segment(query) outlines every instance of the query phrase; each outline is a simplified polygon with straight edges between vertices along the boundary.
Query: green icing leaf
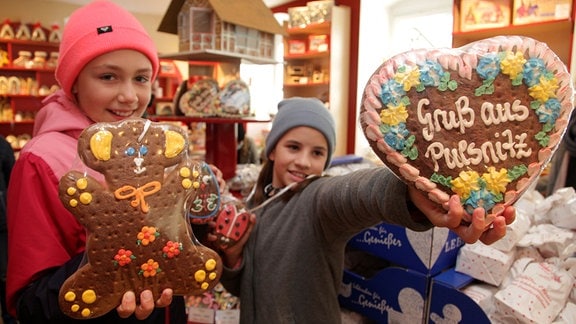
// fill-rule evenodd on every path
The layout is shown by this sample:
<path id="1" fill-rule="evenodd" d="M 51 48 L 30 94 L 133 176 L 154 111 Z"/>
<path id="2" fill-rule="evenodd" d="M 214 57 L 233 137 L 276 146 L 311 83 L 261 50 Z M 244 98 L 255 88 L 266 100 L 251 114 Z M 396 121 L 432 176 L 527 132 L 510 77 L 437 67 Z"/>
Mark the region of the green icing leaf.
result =
<path id="1" fill-rule="evenodd" d="M 535 139 L 537 139 L 539 143 L 542 147 L 546 147 L 548 144 L 550 139 L 548 135 L 544 131 L 540 131 L 535 135 Z"/>
<path id="2" fill-rule="evenodd" d="M 430 180 L 431 181 L 442 185 L 446 187 L 451 188 L 451 183 L 452 179 L 450 176 L 448 177 L 435 173 L 431 175 Z"/>
<path id="3" fill-rule="evenodd" d="M 416 138 L 415 135 L 410 135 L 406 140 L 405 142 L 407 147 L 408 147 L 412 146 L 415 142 Z"/>
<path id="4" fill-rule="evenodd" d="M 536 100 L 535 101 L 531 101 L 530 104 L 530 108 L 534 110 L 538 109 L 541 105 L 540 101 Z"/>
<path id="5" fill-rule="evenodd" d="M 458 83 L 454 80 L 450 80 L 448 83 L 448 87 L 451 91 L 455 91 L 458 87 Z"/>
<path id="6" fill-rule="evenodd" d="M 444 72 L 441 77 L 440 80 L 442 82 L 446 82 L 450 81 L 450 73 L 448 72 Z"/>
<path id="7" fill-rule="evenodd" d="M 381 124 L 379 128 L 382 134 L 388 133 L 390 130 L 390 125 L 385 124 Z"/>
<path id="8" fill-rule="evenodd" d="M 425 86 L 424 85 L 420 83 L 420 84 L 417 85 L 415 89 L 416 89 L 417 92 L 423 92 L 425 90 Z"/>
<path id="9" fill-rule="evenodd" d="M 554 129 L 554 125 L 550 123 L 546 123 L 543 127 L 542 131 L 543 130 L 545 132 L 549 132 L 553 130 Z"/>
<path id="10" fill-rule="evenodd" d="M 407 157 L 411 160 L 415 160 L 418 156 L 418 152 L 416 148 L 417 147 L 411 146 L 413 147 L 405 147 L 403 151 L 402 149 L 402 155 Z"/>
<path id="11" fill-rule="evenodd" d="M 513 181 L 517 179 L 523 175 L 527 173 L 528 169 L 526 165 L 520 164 L 522 165 L 517 165 L 507 170 L 507 174 L 510 181 Z"/>
<path id="12" fill-rule="evenodd" d="M 503 194 L 501 193 L 492 193 L 492 195 L 494 202 L 499 202 L 503 200 Z"/>
<path id="13" fill-rule="evenodd" d="M 511 82 L 513 86 L 517 86 L 522 85 L 523 81 L 523 77 L 522 74 L 520 74 L 515 78 L 511 81 Z"/>
<path id="14" fill-rule="evenodd" d="M 400 103 L 407 107 L 411 104 L 410 100 L 407 96 L 403 96 L 402 98 L 401 96 Z"/>

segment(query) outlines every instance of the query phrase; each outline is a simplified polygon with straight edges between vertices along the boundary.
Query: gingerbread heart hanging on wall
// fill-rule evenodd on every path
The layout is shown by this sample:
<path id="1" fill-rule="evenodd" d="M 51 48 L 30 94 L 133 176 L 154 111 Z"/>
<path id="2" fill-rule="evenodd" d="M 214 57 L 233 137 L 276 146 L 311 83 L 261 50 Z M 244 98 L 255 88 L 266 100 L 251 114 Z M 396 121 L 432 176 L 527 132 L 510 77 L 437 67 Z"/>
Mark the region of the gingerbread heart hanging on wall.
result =
<path id="1" fill-rule="evenodd" d="M 471 43 L 458 49 L 414 50 L 394 56 L 382 64 L 370 78 L 364 90 L 360 114 L 360 122 L 365 135 L 376 154 L 393 172 L 407 183 L 425 192 L 432 201 L 445 203 L 453 193 L 458 194 L 464 207 L 470 212 L 477 207 L 484 207 L 489 215 L 500 214 L 506 206 L 512 205 L 538 178 L 556 150 L 565 131 L 573 108 L 573 88 L 571 78 L 565 65 L 546 44 L 530 38 L 519 36 L 499 36 Z"/>

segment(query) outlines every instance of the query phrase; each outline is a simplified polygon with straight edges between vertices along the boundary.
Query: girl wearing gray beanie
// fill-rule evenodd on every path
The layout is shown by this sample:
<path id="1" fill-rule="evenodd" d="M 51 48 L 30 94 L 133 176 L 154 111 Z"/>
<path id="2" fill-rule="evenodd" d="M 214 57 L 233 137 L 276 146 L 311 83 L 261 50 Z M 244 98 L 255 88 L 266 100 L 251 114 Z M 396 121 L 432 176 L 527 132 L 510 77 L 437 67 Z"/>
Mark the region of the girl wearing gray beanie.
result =
<path id="1" fill-rule="evenodd" d="M 438 206 L 416 189 L 410 189 L 386 168 L 378 167 L 360 170 L 346 175 L 332 177 L 320 176 L 330 163 L 335 145 L 335 124 L 330 112 L 319 100 L 310 98 L 292 98 L 281 101 L 266 143 L 266 160 L 253 193 L 246 203 L 253 212 L 250 228 L 239 243 L 221 252 L 226 267 L 221 282 L 241 300 L 241 323 L 340 323 L 340 308 L 337 298 L 343 273 L 345 250 L 348 240 L 360 231 L 383 221 L 396 224 L 420 231 L 436 226 L 452 228 L 466 242 L 471 243 L 480 240 L 488 244 L 504 236 L 507 223 L 511 223 L 515 216 L 514 208 L 510 207 L 494 221 L 491 229 L 484 228 L 484 210 L 480 208 L 474 211 L 471 225 L 460 222 L 465 214 L 457 196 L 453 196 L 446 206 Z"/>

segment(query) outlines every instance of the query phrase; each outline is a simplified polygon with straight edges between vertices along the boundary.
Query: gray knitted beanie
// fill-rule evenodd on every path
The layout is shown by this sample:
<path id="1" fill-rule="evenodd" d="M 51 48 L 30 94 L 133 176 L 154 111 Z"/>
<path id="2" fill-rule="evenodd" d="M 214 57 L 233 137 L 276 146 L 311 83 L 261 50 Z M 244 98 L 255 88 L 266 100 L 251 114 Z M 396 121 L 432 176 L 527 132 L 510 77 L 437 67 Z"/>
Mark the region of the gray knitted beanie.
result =
<path id="1" fill-rule="evenodd" d="M 335 133 L 335 122 L 330 112 L 319 99 L 313 98 L 308 98 L 295 97 L 282 100 L 278 105 L 278 112 L 274 118 L 271 130 L 266 139 L 266 145 L 265 152 L 267 158 L 281 137 L 288 131 L 293 128 L 301 126 L 305 126 L 313 128 L 322 133 L 326 139 L 328 144 L 328 157 L 324 169 L 330 165 L 335 147 L 336 134 Z"/>

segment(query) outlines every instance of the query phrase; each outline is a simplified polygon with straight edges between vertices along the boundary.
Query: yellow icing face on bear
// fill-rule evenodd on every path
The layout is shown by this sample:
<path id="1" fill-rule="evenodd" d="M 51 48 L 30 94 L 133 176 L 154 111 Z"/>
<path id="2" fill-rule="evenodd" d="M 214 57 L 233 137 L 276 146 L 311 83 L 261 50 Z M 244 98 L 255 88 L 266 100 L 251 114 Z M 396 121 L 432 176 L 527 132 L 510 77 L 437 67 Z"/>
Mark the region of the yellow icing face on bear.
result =
<path id="1" fill-rule="evenodd" d="M 471 213 L 474 208 L 483 207 L 489 214 L 498 214 L 518 199 L 538 177 L 551 158 L 565 131 L 573 106 L 573 90 L 570 76 L 565 66 L 545 44 L 526 37 L 514 36 L 500 36 L 472 43 L 459 49 L 416 50 L 394 56 L 379 67 L 368 81 L 363 94 L 360 120 L 365 135 L 374 151 L 387 166 L 407 183 L 427 193 L 429 198 L 441 204 L 447 201 L 450 195 L 459 194 L 463 206 Z"/>
<path id="2" fill-rule="evenodd" d="M 66 207 L 87 230 L 86 254 L 87 263 L 80 267 L 61 287 L 59 301 L 62 311 L 71 318 L 82 319 L 96 318 L 118 307 L 125 291 L 133 290 L 138 296 L 142 290 L 151 289 L 156 300 L 164 289 L 171 287 L 176 295 L 201 294 L 215 285 L 221 275 L 222 265 L 218 254 L 206 247 L 199 244 L 193 236 L 189 221 L 189 215 L 211 217 L 217 213 L 220 199 L 217 180 L 207 164 L 192 160 L 188 155 L 188 143 L 186 134 L 180 127 L 168 124 L 155 123 L 142 119 L 129 119 L 115 123 L 100 123 L 90 126 L 81 134 L 78 144 L 78 152 L 85 165 L 104 176 L 105 183 L 99 182 L 91 170 L 72 170 L 61 178 L 59 187 L 61 200 Z"/>

